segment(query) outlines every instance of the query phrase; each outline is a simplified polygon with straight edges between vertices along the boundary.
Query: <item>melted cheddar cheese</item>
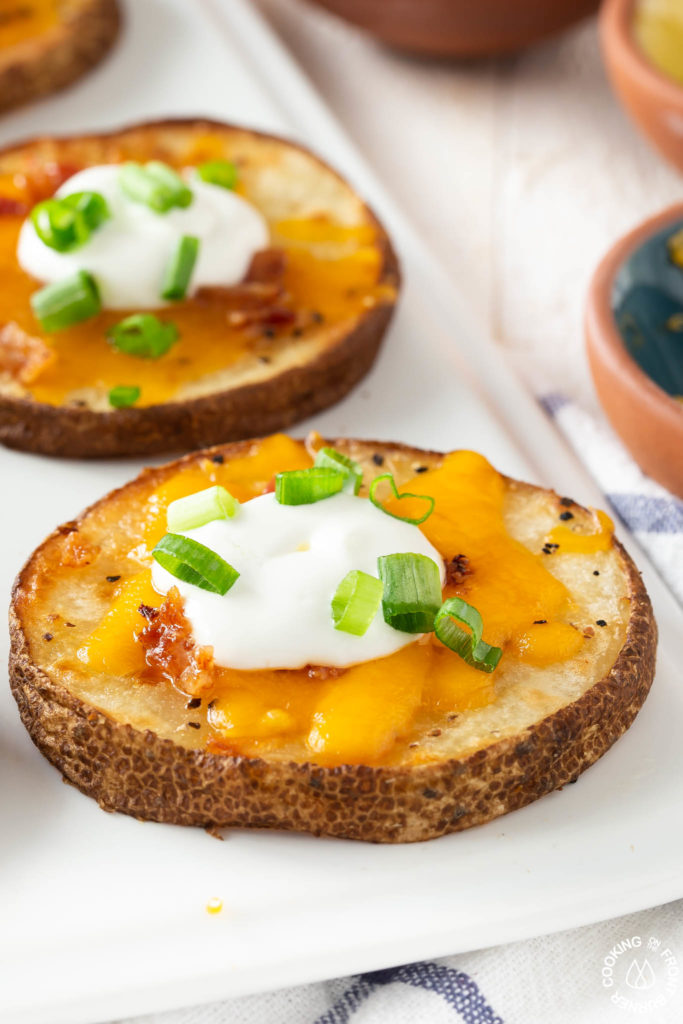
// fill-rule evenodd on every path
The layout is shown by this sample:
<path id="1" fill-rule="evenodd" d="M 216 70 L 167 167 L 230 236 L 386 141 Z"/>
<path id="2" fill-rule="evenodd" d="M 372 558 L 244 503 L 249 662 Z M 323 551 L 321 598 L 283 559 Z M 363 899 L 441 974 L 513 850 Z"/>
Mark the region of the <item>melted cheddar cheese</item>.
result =
<path id="1" fill-rule="evenodd" d="M 5 0 L 0 6 L 0 50 L 21 44 L 45 34 L 54 28 L 59 23 L 59 0 Z"/>
<path id="2" fill-rule="evenodd" d="M 405 735 L 419 716 L 450 715 L 489 704 L 496 699 L 496 673 L 486 674 L 471 667 L 429 633 L 391 656 L 339 670 L 308 666 L 300 670 L 238 671 L 214 666 L 210 687 L 200 690 L 208 749 L 256 756 L 295 741 L 306 745 L 312 760 L 322 764 L 358 763 L 378 764 L 390 761 L 397 739 Z M 480 610 L 486 642 L 503 648 L 503 661 L 543 666 L 574 657 L 581 650 L 585 637 L 571 622 L 576 610 L 570 591 L 548 570 L 548 556 L 531 550 L 510 536 L 504 521 L 505 481 L 482 456 L 466 451 L 447 454 L 439 465 L 408 480 L 398 491 L 435 497 L 435 510 L 420 528 L 446 561 L 465 554 L 468 570 L 444 587 L 444 598 L 456 594 Z M 312 460 L 303 444 L 278 434 L 225 464 L 207 459 L 167 479 L 148 497 L 140 535 L 148 551 L 166 531 L 166 511 L 171 501 L 218 482 L 242 502 L 265 492 L 277 471 L 310 467 Z M 138 637 L 143 625 L 136 604 L 161 604 L 161 597 L 150 594 L 150 573 L 146 568 L 122 583 L 114 603 L 81 652 L 81 660 L 96 670 L 104 666 L 135 676 L 141 664 Z M 591 552 L 611 542 L 611 525 L 607 517 L 596 519 L 595 534 L 583 534 L 563 525 L 564 531 Z"/>
<path id="3" fill-rule="evenodd" d="M 20 268 L 16 254 L 20 226 L 34 203 L 52 194 L 63 180 L 73 175 L 78 167 L 42 166 L 31 175 L 0 175 L 0 324 L 15 324 L 32 339 L 40 339 L 56 356 L 28 381 L 22 380 L 24 392 L 39 402 L 54 405 L 94 401 L 106 409 L 109 390 L 123 384 L 141 388 L 137 406 L 148 406 L 188 397 L 183 390 L 231 367 L 269 362 L 279 343 L 298 344 L 322 324 L 341 333 L 370 306 L 395 297 L 394 287 L 380 282 L 383 259 L 373 225 L 344 226 L 323 218 L 269 222 L 272 246 L 284 251 L 285 265 L 278 310 L 284 308 L 284 319 L 264 322 L 227 308 L 219 299 L 193 297 L 165 308 L 160 315 L 176 324 L 180 340 L 160 359 L 141 359 L 116 350 L 105 339 L 109 327 L 141 309 L 102 310 L 97 316 L 50 335 L 43 334 L 31 310 L 30 297 L 41 285 Z M 180 167 L 206 159 L 207 143 L 198 140 Z M 242 185 L 238 190 L 249 201 L 248 190 Z M 114 162 L 130 154 L 113 153 Z"/>

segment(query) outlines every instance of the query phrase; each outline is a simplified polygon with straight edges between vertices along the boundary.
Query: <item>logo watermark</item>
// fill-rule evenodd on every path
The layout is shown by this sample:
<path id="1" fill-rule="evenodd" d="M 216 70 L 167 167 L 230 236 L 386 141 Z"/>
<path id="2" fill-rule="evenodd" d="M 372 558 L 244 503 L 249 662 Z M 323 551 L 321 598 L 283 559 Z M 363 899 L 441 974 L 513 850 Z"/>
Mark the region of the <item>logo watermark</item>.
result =
<path id="1" fill-rule="evenodd" d="M 648 1014 L 667 1005 L 677 993 L 680 977 L 680 968 L 677 956 L 669 947 L 656 936 L 633 935 L 616 942 L 604 957 L 601 966 L 601 976 L 602 986 L 613 1004 L 629 1012 L 640 1015 Z"/>

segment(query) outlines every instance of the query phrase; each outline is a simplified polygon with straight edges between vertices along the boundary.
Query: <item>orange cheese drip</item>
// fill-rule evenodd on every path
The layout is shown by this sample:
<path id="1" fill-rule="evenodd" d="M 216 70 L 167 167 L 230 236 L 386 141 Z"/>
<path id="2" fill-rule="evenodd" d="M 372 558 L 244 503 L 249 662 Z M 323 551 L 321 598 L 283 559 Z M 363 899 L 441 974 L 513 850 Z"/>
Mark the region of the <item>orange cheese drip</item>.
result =
<path id="1" fill-rule="evenodd" d="M 60 6 L 58 0 L 4 0 L 0 7 L 0 49 L 17 45 L 44 34 L 57 25 Z"/>
<path id="2" fill-rule="evenodd" d="M 295 743 L 304 744 L 313 760 L 327 764 L 352 763 L 380 764 L 391 760 L 396 741 L 406 736 L 422 714 L 431 719 L 486 705 L 496 698 L 497 672 L 489 675 L 472 668 L 437 641 L 432 633 L 384 659 L 359 664 L 341 673 L 312 671 L 240 671 L 218 667 L 209 700 L 210 749 L 253 755 Z M 441 466 L 417 476 L 399 490 L 435 497 L 435 510 L 421 528 L 446 561 L 464 553 L 468 570 L 459 583 L 446 585 L 445 596 L 457 594 L 480 610 L 486 642 L 503 648 L 502 668 L 508 660 L 520 660 L 532 668 L 571 658 L 582 648 L 583 636 L 569 623 L 573 607 L 570 592 L 546 569 L 547 557 L 533 552 L 510 536 L 503 521 L 505 482 L 483 457 L 468 451 L 446 455 Z M 148 515 L 142 525 L 144 541 L 150 548 L 165 531 L 166 508 L 171 500 L 216 482 L 225 485 L 241 502 L 262 493 L 278 470 L 308 467 L 312 462 L 303 445 L 280 434 L 251 446 L 243 456 L 220 465 L 209 460 L 167 479 L 147 500 Z M 127 666 L 133 662 L 111 611 L 92 636 L 88 646 L 100 663 L 109 665 L 119 656 Z M 132 614 L 127 644 L 135 648 L 134 630 L 140 625 Z M 117 600 L 124 610 L 135 603 L 121 596 Z M 108 632 L 112 641 L 109 654 L 102 635 Z"/>
<path id="3" fill-rule="evenodd" d="M 30 307 L 30 297 L 41 285 L 21 269 L 15 256 L 22 215 L 2 212 L 2 200 L 26 200 L 29 208 L 34 202 L 9 176 L 0 176 L 0 324 L 14 320 L 27 334 L 43 339 L 53 348 L 57 358 L 30 383 L 29 392 L 38 401 L 56 406 L 83 396 L 87 389 L 95 388 L 106 397 L 110 389 L 121 384 L 139 386 L 141 393 L 137 406 L 147 406 L 175 399 L 181 387 L 234 365 L 246 357 L 253 356 L 279 338 L 291 339 L 291 345 L 305 339 L 313 323 L 344 324 L 386 297 L 393 297 L 393 288 L 377 284 L 381 268 L 381 253 L 372 243 L 376 232 L 368 225 L 348 229 L 322 219 L 270 225 L 274 243 L 285 249 L 286 265 L 283 286 L 288 295 L 283 304 L 306 319 L 307 325 L 294 331 L 291 324 L 265 329 L 254 324 L 245 326 L 232 324 L 220 303 L 211 304 L 190 299 L 155 311 L 162 319 L 172 320 L 179 330 L 179 341 L 160 359 L 140 359 L 114 350 L 105 339 L 108 328 L 138 310 L 106 310 L 91 319 L 51 335 L 43 335 Z"/>

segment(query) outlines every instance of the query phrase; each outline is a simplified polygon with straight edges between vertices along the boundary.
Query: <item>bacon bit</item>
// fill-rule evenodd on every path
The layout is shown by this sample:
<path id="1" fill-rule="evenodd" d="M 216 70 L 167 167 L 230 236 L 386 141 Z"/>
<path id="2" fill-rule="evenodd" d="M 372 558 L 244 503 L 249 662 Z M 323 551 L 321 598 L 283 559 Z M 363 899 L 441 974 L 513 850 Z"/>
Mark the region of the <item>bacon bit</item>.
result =
<path id="1" fill-rule="evenodd" d="M 36 162 L 27 173 L 15 175 L 15 185 L 25 192 L 32 205 L 44 199 L 51 197 L 61 185 L 81 169 L 80 165 L 70 162 L 49 161 L 41 162 Z"/>
<path id="2" fill-rule="evenodd" d="M 256 253 L 242 282 L 232 286 L 206 286 L 198 289 L 195 298 L 198 302 L 222 307 L 225 311 L 229 321 L 233 326 L 241 327 L 253 324 L 280 326 L 295 323 L 296 314 L 283 303 L 287 297 L 284 287 L 284 274 L 286 265 L 285 254 L 279 249 L 267 249 Z"/>
<path id="3" fill-rule="evenodd" d="M 79 535 L 78 530 L 74 530 L 67 537 L 62 548 L 61 564 L 68 567 L 79 568 L 89 565 L 100 549 L 100 548 L 85 541 Z"/>
<path id="4" fill-rule="evenodd" d="M 592 626 L 588 626 L 583 629 L 583 636 L 587 638 L 591 638 L 595 635 L 595 631 Z"/>
<path id="5" fill-rule="evenodd" d="M 470 575 L 472 571 L 469 567 L 469 559 L 463 554 L 458 554 L 445 564 L 446 574 L 446 583 L 450 585 L 457 585 L 462 583 L 466 576 Z"/>
<path id="6" fill-rule="evenodd" d="M 281 286 L 286 268 L 286 257 L 283 250 L 272 248 L 259 251 L 254 254 L 244 279 L 246 283 L 277 284 Z"/>
<path id="7" fill-rule="evenodd" d="M 0 196 L 0 216 L 26 216 L 29 210 L 28 204 L 18 199 L 4 196 Z"/>
<path id="8" fill-rule="evenodd" d="M 31 384 L 46 367 L 55 362 L 56 352 L 40 339 L 28 334 L 13 321 L 0 325 L 0 372 L 23 384 Z"/>
<path id="9" fill-rule="evenodd" d="M 157 617 L 160 611 L 156 608 L 145 604 L 140 604 L 138 611 L 147 621 L 151 621 Z"/>
<path id="10" fill-rule="evenodd" d="M 345 673 L 348 669 L 339 667 L 315 665 L 307 665 L 304 670 L 307 674 L 309 678 L 324 681 L 338 678 Z"/>
<path id="11" fill-rule="evenodd" d="M 184 614 L 183 602 L 177 589 L 173 587 L 168 593 L 157 614 L 139 633 L 138 640 L 144 646 L 148 669 L 142 677 L 153 684 L 165 678 L 190 696 L 200 696 L 213 685 L 214 671 L 213 652 L 211 647 L 198 647 L 193 639 L 190 625 Z"/>

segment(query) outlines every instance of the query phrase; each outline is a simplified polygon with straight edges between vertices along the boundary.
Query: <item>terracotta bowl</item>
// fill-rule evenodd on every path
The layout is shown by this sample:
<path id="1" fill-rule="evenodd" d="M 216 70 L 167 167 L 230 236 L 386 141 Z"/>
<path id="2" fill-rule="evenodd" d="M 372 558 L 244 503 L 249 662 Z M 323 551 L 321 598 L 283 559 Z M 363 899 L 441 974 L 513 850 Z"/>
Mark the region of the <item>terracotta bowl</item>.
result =
<path id="1" fill-rule="evenodd" d="M 479 57 L 517 50 L 555 33 L 597 9 L 600 0 L 309 0 L 370 32 L 386 43 L 403 50 L 435 56 Z"/>
<path id="2" fill-rule="evenodd" d="M 604 0 L 600 15 L 600 33 L 604 60 L 611 83 L 620 100 L 638 127 L 663 155 L 680 169 L 683 169 L 683 87 L 660 71 L 652 64 L 637 44 L 632 31 L 633 14 L 636 0 Z"/>
<path id="3" fill-rule="evenodd" d="M 627 350 L 645 344 L 646 334 L 640 327 L 648 322 L 655 332 L 663 330 L 668 318 L 683 310 L 683 271 L 669 260 L 665 238 L 683 225 L 683 203 L 678 203 L 643 223 L 621 239 L 611 248 L 597 268 L 589 289 L 586 313 L 586 334 L 588 357 L 599 398 L 613 426 L 644 472 L 683 499 L 683 404 L 664 390 L 641 367 Z M 676 332 L 671 341 L 683 347 L 683 335 Z"/>

